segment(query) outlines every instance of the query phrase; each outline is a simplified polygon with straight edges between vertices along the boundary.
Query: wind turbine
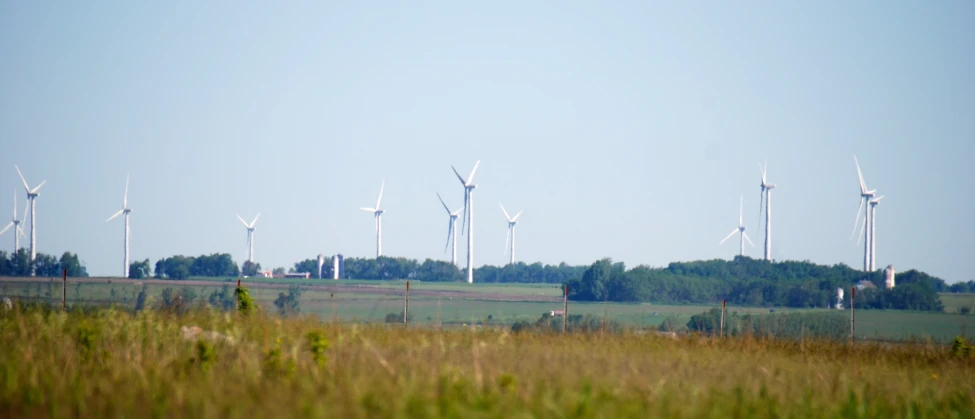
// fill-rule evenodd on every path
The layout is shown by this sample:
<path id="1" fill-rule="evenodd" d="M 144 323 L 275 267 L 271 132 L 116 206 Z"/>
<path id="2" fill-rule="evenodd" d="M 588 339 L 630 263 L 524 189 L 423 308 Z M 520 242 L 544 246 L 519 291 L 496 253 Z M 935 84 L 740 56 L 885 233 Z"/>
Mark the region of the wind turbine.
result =
<path id="1" fill-rule="evenodd" d="M 509 238 L 511 243 L 510 250 L 510 257 L 509 264 L 515 264 L 515 238 L 514 229 L 517 224 L 517 218 L 521 215 L 522 211 L 519 211 L 514 217 L 510 217 L 503 205 L 499 204 L 508 222 L 508 233 L 506 237 L 505 249 L 505 253 L 509 251 L 508 244 Z"/>
<path id="2" fill-rule="evenodd" d="M 477 187 L 473 182 L 473 178 L 479 163 L 478 159 L 466 181 L 452 165 L 451 167 L 465 189 L 464 204 L 464 209 L 466 213 L 466 219 L 462 221 L 462 231 L 464 230 L 466 221 L 468 244 L 467 260 L 468 282 L 473 283 L 474 246 L 473 231 L 473 190 Z"/>
<path id="3" fill-rule="evenodd" d="M 764 197 L 765 207 L 765 212 L 766 216 L 765 221 L 765 241 L 764 258 L 767 262 L 771 260 L 771 206 L 770 202 L 771 196 L 770 194 L 772 189 L 776 188 L 776 185 L 767 183 L 767 161 L 764 166 L 760 163 L 759 163 L 761 174 L 761 185 L 760 205 L 759 222 L 761 222 L 762 207 L 761 205 Z"/>
<path id="4" fill-rule="evenodd" d="M 873 272 L 876 268 L 876 238 L 875 234 L 876 230 L 876 207 L 885 196 L 881 196 L 869 201 L 870 207 L 870 262 L 869 271 Z"/>
<path id="5" fill-rule="evenodd" d="M 452 243 L 451 264 L 456 265 L 457 246 L 456 241 L 456 228 L 455 230 L 456 221 L 462 209 L 451 212 L 437 191 L 438 198 L 449 215 L 449 221 L 447 242 L 445 246 L 445 252 Z"/>
<path id="6" fill-rule="evenodd" d="M 19 168 L 15 164 L 15 167 L 21 179 L 27 195 L 30 215 L 30 224 L 31 228 L 30 239 L 30 258 L 31 262 L 36 261 L 36 205 L 35 200 L 39 195 L 39 191 L 46 182 L 46 180 L 41 182 L 39 185 L 32 189 L 28 185 Z M 31 276 L 34 276 L 34 269 L 32 263 Z"/>
<path id="7" fill-rule="evenodd" d="M 14 212 L 12 221 L 2 230 L 0 230 L 0 237 L 8 230 L 12 227 L 15 227 L 14 234 L 14 254 L 20 249 L 19 242 L 19 237 L 26 237 L 22 227 L 20 225 L 22 221 L 18 219 L 17 206 L 17 194 L 15 188 L 14 193 Z M 24 217 L 27 213 L 28 207 L 25 206 Z"/>
<path id="8" fill-rule="evenodd" d="M 740 209 L 739 226 L 734 230 L 719 243 L 719 245 L 722 244 L 730 238 L 737 232 L 740 233 L 740 256 L 744 256 L 744 242 L 746 239 L 753 248 L 755 246 L 745 232 L 746 229 L 743 224 L 743 195 L 740 199 Z"/>
<path id="9" fill-rule="evenodd" d="M 239 221 L 244 225 L 247 230 L 247 239 L 248 257 L 247 261 L 254 264 L 254 242 L 253 235 L 256 228 L 255 227 L 257 221 L 260 216 L 259 212 L 249 225 L 238 213 L 236 215 Z"/>
<path id="10" fill-rule="evenodd" d="M 129 276 L 130 261 L 129 244 L 130 235 L 129 222 L 129 215 L 132 210 L 127 205 L 127 193 L 129 182 L 129 176 L 127 175 L 122 209 L 107 219 L 106 223 L 124 214 L 124 253 L 123 278 L 128 278 Z"/>
<path id="11" fill-rule="evenodd" d="M 385 211 L 380 209 L 380 204 L 383 191 L 384 187 L 384 179 L 383 179 L 379 195 L 375 208 L 359 208 L 365 211 L 371 212 L 374 214 L 375 218 L 377 237 L 377 258 L 382 257 L 382 240 L 381 217 L 384 212 Z"/>
<path id="12" fill-rule="evenodd" d="M 858 245 L 863 235 L 864 230 L 867 229 L 867 237 L 864 246 L 864 271 L 871 271 L 871 265 L 870 252 L 872 237 L 871 231 L 866 228 L 870 221 L 870 213 L 869 208 L 864 208 L 864 204 L 869 202 L 876 194 L 876 190 L 869 190 L 866 185 L 855 154 L 854 158 L 858 174 L 860 185 L 860 201 L 853 231 L 850 238 L 851 241 L 853 236 L 856 232 L 856 228 L 859 223 L 859 213 L 862 208 L 864 211 L 864 223 L 861 227 L 857 242 Z"/>

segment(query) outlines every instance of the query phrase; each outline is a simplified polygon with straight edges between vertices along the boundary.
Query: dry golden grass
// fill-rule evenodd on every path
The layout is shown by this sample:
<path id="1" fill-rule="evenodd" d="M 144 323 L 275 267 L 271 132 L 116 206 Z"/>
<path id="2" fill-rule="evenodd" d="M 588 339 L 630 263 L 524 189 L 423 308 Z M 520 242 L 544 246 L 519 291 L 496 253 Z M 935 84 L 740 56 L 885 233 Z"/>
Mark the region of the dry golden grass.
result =
<path id="1" fill-rule="evenodd" d="M 250 316 L 203 310 L 180 316 L 155 310 L 136 314 L 113 310 L 65 313 L 20 308 L 0 314 L 0 417 L 291 417 L 295 416 L 380 417 L 975 417 L 975 360 L 954 356 L 943 346 L 865 344 L 664 337 L 651 333 L 513 334 L 506 330 L 435 330 L 395 326 L 322 323 L 312 318 L 284 319 L 258 314 Z M 322 365 L 315 361 L 311 340 L 321 349 L 321 336 L 329 342 Z"/>

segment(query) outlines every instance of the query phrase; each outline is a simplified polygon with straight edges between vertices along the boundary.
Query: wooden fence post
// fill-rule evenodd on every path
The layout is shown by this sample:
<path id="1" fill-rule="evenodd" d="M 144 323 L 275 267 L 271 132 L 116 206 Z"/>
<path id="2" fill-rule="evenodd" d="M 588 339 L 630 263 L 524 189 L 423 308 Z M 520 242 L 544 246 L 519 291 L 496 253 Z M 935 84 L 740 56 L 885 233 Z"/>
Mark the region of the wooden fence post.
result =
<path id="1" fill-rule="evenodd" d="M 562 329 L 562 333 L 566 333 L 567 328 L 568 306 L 568 298 L 567 300 L 568 292 L 568 286 L 566 283 L 564 286 L 564 299 L 563 316 Z"/>
<path id="2" fill-rule="evenodd" d="M 404 299 L 404 304 L 403 319 L 404 327 L 408 326 L 408 321 L 409 299 L 409 281 L 406 281 Z"/>
<path id="3" fill-rule="evenodd" d="M 62 311 L 66 311 L 66 286 L 67 272 L 67 268 L 63 269 L 63 277 L 62 298 Z"/>
<path id="4" fill-rule="evenodd" d="M 724 337 L 725 323 L 725 322 L 726 300 L 724 298 L 722 301 L 721 313 L 720 324 L 720 328 L 719 337 Z"/>

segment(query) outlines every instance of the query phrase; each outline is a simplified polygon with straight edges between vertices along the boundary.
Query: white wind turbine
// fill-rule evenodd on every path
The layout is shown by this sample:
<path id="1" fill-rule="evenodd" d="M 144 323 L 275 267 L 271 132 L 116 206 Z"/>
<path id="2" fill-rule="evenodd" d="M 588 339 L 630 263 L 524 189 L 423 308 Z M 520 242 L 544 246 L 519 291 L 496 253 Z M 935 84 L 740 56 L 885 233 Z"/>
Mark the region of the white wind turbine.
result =
<path id="1" fill-rule="evenodd" d="M 14 234 L 14 254 L 20 249 L 19 240 L 20 237 L 26 237 L 22 227 L 20 225 L 22 221 L 18 219 L 17 206 L 17 194 L 15 188 L 14 193 L 14 209 L 13 218 L 10 224 L 9 224 L 0 231 L 0 237 L 7 232 L 11 227 L 15 227 Z M 24 216 L 26 217 L 28 207 L 25 206 Z"/>
<path id="2" fill-rule="evenodd" d="M 720 240 L 719 245 L 722 244 L 730 238 L 736 233 L 740 233 L 740 256 L 744 256 L 744 242 L 746 239 L 753 248 L 755 246 L 745 232 L 746 229 L 743 224 L 743 195 L 740 199 L 740 209 L 739 226 L 721 241 Z"/>
<path id="3" fill-rule="evenodd" d="M 384 187 L 384 179 L 383 179 L 379 195 L 375 208 L 359 208 L 365 211 L 371 212 L 375 215 L 375 219 L 377 238 L 377 258 L 382 257 L 382 232 L 381 217 L 384 212 L 385 211 L 380 209 L 380 204 L 383 191 Z"/>
<path id="4" fill-rule="evenodd" d="M 39 191 L 46 182 L 46 180 L 41 182 L 39 185 L 32 189 L 28 185 L 19 168 L 15 164 L 15 168 L 23 183 L 23 185 L 27 194 L 30 217 L 31 232 L 30 235 L 30 259 L 32 262 L 36 261 L 36 199 L 39 195 Z M 32 266 L 31 271 L 31 276 L 34 276 L 34 269 Z"/>
<path id="5" fill-rule="evenodd" d="M 449 221 L 447 242 L 445 246 L 445 252 L 452 243 L 451 264 L 456 265 L 457 248 L 456 239 L 456 228 L 455 230 L 456 221 L 462 209 L 451 212 L 438 193 L 437 194 L 438 198 L 449 215 Z"/>
<path id="6" fill-rule="evenodd" d="M 238 213 L 236 215 L 239 221 L 244 225 L 247 230 L 247 252 L 248 256 L 247 261 L 253 263 L 254 263 L 254 240 L 253 236 L 256 229 L 255 226 L 257 221 L 261 214 L 259 212 L 249 225 Z"/>
<path id="7" fill-rule="evenodd" d="M 129 244 L 130 235 L 129 220 L 129 215 L 132 210 L 127 205 L 127 193 L 129 182 L 129 176 L 127 175 L 122 209 L 107 219 L 106 223 L 124 214 L 124 243 L 123 278 L 128 278 L 129 276 L 130 261 Z"/>
<path id="8" fill-rule="evenodd" d="M 881 196 L 869 201 L 870 207 L 870 235 L 869 233 L 870 241 L 870 262 L 869 271 L 875 271 L 876 269 L 876 207 L 885 196 Z"/>
<path id="9" fill-rule="evenodd" d="M 510 217 L 504 207 L 499 202 L 499 206 L 500 206 L 508 222 L 508 232 L 506 237 L 505 250 L 506 254 L 509 250 L 508 243 L 510 238 L 510 255 L 509 264 L 515 264 L 515 234 L 514 229 L 517 224 L 517 220 L 523 211 L 519 211 L 514 217 Z"/>
<path id="10" fill-rule="evenodd" d="M 762 207 L 762 198 L 764 198 L 765 206 L 765 212 L 766 216 L 765 221 L 765 237 L 764 260 L 769 261 L 771 260 L 771 206 L 770 202 L 771 196 L 770 194 L 772 189 L 774 189 L 777 185 L 767 183 L 767 161 L 764 166 L 764 168 L 761 163 L 759 163 L 761 174 L 761 187 L 762 195 L 760 195 L 760 206 L 759 221 L 761 221 Z"/>
<path id="11" fill-rule="evenodd" d="M 869 190 L 866 185 L 856 157 L 854 154 L 854 158 L 858 174 L 860 186 L 860 200 L 853 231 L 851 234 L 850 241 L 856 232 L 856 228 L 859 223 L 859 219 L 860 209 L 864 210 L 864 222 L 861 226 L 860 233 L 857 240 L 857 245 L 863 236 L 864 230 L 867 230 L 867 237 L 864 246 L 864 271 L 868 271 L 872 270 L 871 265 L 870 253 L 872 237 L 872 232 L 866 227 L 870 222 L 871 213 L 869 208 L 864 208 L 864 204 L 867 203 L 876 196 L 876 190 Z"/>
<path id="12" fill-rule="evenodd" d="M 478 159 L 466 181 L 452 165 L 451 167 L 465 189 L 464 204 L 466 219 L 462 221 L 462 231 L 464 230 L 466 222 L 468 243 L 467 262 L 467 279 L 469 283 L 473 283 L 474 246 L 473 229 L 473 190 L 477 187 L 473 182 L 473 178 L 479 163 Z"/>

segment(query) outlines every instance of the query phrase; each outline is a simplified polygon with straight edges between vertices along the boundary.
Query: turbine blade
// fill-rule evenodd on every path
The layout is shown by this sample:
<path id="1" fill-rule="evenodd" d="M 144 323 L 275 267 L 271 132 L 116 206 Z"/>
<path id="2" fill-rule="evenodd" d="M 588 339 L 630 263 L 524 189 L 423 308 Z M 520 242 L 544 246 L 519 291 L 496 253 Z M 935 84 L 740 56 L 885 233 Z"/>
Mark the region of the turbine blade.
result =
<path id="1" fill-rule="evenodd" d="M 498 203 L 501 208 L 508 222 L 511 222 L 512 220 L 511 218 L 505 209 L 502 204 Z"/>
<path id="2" fill-rule="evenodd" d="M 260 211 L 249 225 L 248 228 L 253 228 L 259 218 L 261 214 Z"/>
<path id="3" fill-rule="evenodd" d="M 120 210 L 120 211 L 116 213 L 107 219 L 106 218 L 106 222 L 108 222 L 116 218 L 120 215 L 124 213 L 124 210 Z"/>
<path id="4" fill-rule="evenodd" d="M 437 192 L 438 199 L 439 199 L 445 209 L 448 213 L 449 214 L 451 214 L 451 212 L 445 203 L 442 198 L 439 194 L 439 192 Z"/>
<path id="5" fill-rule="evenodd" d="M 864 221 L 861 225 L 860 233 L 857 240 L 857 245 L 859 245 L 860 241 L 863 236 L 864 231 L 867 220 L 866 216 L 864 220 Z"/>
<path id="6" fill-rule="evenodd" d="M 858 174 L 860 185 L 861 190 L 861 194 L 865 194 L 868 192 L 863 177 L 861 169 L 860 169 L 856 155 L 854 154 L 854 158 Z"/>
<path id="7" fill-rule="evenodd" d="M 46 183 L 46 179 L 45 181 L 43 181 L 36 187 L 33 190 L 29 191 L 33 194 L 36 194 Z"/>
<path id="8" fill-rule="evenodd" d="M 747 234 L 743 231 L 742 233 L 744 237 L 749 243 L 752 247 L 756 247 L 755 246 L 752 242 Z"/>
<path id="9" fill-rule="evenodd" d="M 23 227 L 22 226 L 18 226 L 17 229 L 21 237 L 25 238 L 27 237 Z"/>
<path id="10" fill-rule="evenodd" d="M 765 170 L 764 169 L 761 162 L 759 162 L 760 173 L 761 175 L 762 184 L 763 186 L 766 182 Z"/>
<path id="11" fill-rule="evenodd" d="M 859 201 L 859 205 L 855 220 L 854 228 L 851 234 L 850 240 L 852 241 L 854 235 L 856 234 L 857 228 L 856 228 L 859 224 L 859 215 L 862 209 L 865 198 L 861 197 Z"/>
<path id="12" fill-rule="evenodd" d="M 123 201 L 123 209 L 126 209 L 127 207 L 127 194 L 129 183 L 129 175 L 127 174 L 125 190 Z"/>
<path id="13" fill-rule="evenodd" d="M 462 184 L 466 186 L 467 185 L 465 180 L 459 173 L 453 165 L 451 165 L 451 167 L 453 171 Z"/>
<path id="14" fill-rule="evenodd" d="M 740 230 L 736 228 L 727 236 L 722 240 L 719 243 L 719 245 L 722 244 L 734 235 L 735 233 L 740 231 Z"/>
<path id="15" fill-rule="evenodd" d="M 523 211 L 524 210 L 520 211 L 513 217 L 511 221 L 513 222 L 517 220 Z"/>
<path id="16" fill-rule="evenodd" d="M 360 208 L 361 210 L 375 213 L 376 211 L 376 209 L 372 208 L 366 208 L 362 207 L 364 208 Z"/>
<path id="17" fill-rule="evenodd" d="M 236 215 L 238 219 L 245 227 L 249 228 L 249 226 L 243 218 L 237 214 Z"/>
<path id="18" fill-rule="evenodd" d="M 471 185 L 473 181 L 474 175 L 479 165 L 480 161 L 478 160 L 475 164 L 475 165 L 470 174 L 465 185 Z"/>
<path id="19" fill-rule="evenodd" d="M 25 210 L 23 214 L 23 220 L 20 221 L 25 221 L 27 218 L 30 205 L 30 201 L 28 200 L 25 204 Z"/>
<path id="20" fill-rule="evenodd" d="M 885 196 L 880 196 L 880 197 L 873 199 L 871 202 L 875 204 L 880 202 Z"/>
<path id="21" fill-rule="evenodd" d="M 26 192 L 30 193 L 30 189 L 18 166 L 16 165 L 15 164 L 15 169 L 16 169 L 20 178 L 21 179 Z"/>
<path id="22" fill-rule="evenodd" d="M 12 223 L 11 221 L 6 227 L 1 230 L 0 231 L 0 236 L 2 236 L 6 231 L 10 229 L 10 227 L 14 225 L 13 221 Z M 14 234 L 18 233 L 17 232 L 16 229 Z"/>
<path id="23" fill-rule="evenodd" d="M 15 221 L 17 218 L 17 196 L 16 187 L 14 190 L 14 202 L 13 217 Z"/>
<path id="24" fill-rule="evenodd" d="M 447 236 L 447 238 L 444 250 L 444 254 L 446 254 L 451 242 L 451 236 L 453 228 L 453 220 L 449 220 Z"/>
<path id="25" fill-rule="evenodd" d="M 380 204 L 384 188 L 384 180 L 383 178 L 381 185 L 381 187 L 378 198 L 377 199 L 377 203 L 375 208 L 378 210 L 380 208 Z"/>

